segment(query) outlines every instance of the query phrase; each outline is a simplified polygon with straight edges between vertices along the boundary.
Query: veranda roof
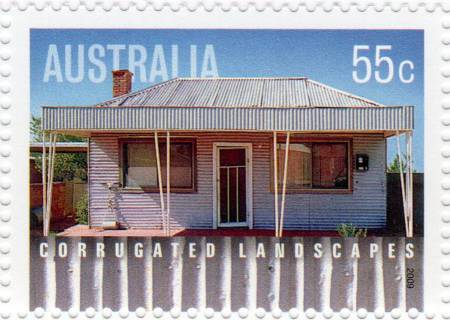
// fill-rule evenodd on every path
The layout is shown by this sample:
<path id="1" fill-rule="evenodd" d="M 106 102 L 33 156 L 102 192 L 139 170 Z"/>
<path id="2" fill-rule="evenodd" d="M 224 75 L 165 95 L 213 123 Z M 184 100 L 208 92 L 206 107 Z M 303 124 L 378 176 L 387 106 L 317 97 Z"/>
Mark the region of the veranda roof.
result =
<path id="1" fill-rule="evenodd" d="M 404 131 L 413 130 L 413 106 L 387 106 L 328 86 L 306 78 L 177 78 L 139 91 L 127 94 L 93 106 L 69 106 L 43 107 L 43 129 L 50 131 L 89 131 L 106 130 L 110 131 L 139 130 L 247 130 L 270 131 Z"/>

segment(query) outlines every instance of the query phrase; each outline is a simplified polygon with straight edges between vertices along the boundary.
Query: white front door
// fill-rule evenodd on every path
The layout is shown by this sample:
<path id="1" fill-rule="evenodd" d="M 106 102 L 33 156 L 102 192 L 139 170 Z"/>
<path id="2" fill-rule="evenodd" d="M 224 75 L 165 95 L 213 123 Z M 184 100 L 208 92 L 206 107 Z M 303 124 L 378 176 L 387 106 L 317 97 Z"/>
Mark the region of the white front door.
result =
<path id="1" fill-rule="evenodd" d="M 251 144 L 217 144 L 215 147 L 215 209 L 217 226 L 222 227 L 240 227 L 251 226 L 251 180 Z"/>

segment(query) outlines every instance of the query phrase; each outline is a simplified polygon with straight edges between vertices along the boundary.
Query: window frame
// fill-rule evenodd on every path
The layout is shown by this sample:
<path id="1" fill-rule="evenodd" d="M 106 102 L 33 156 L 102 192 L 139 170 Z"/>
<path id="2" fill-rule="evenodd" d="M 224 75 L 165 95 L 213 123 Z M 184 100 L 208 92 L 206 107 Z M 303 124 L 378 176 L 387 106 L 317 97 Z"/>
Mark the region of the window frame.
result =
<path id="1" fill-rule="evenodd" d="M 346 143 L 347 145 L 348 187 L 344 189 L 342 188 L 300 188 L 296 187 L 296 188 L 286 186 L 286 194 L 346 194 L 353 193 L 353 140 L 350 138 L 333 138 L 329 139 L 325 138 L 313 138 L 315 137 L 307 138 L 290 137 L 290 144 L 295 143 L 307 143 L 311 144 L 318 143 Z M 273 147 L 273 138 L 271 139 L 270 168 L 270 192 L 275 194 L 274 181 L 274 161 L 273 156 L 274 152 Z M 286 143 L 286 137 L 277 137 L 277 143 Z M 282 182 L 278 189 L 278 193 L 282 194 Z M 282 179 L 283 172 L 281 172 L 281 177 L 279 173 L 277 178 Z M 310 170 L 313 170 L 312 166 Z"/>
<path id="2" fill-rule="evenodd" d="M 149 138 L 123 138 L 119 139 L 119 172 L 120 190 L 125 192 L 136 193 L 159 193 L 160 189 L 159 186 L 153 187 L 131 187 L 125 185 L 125 176 L 126 172 L 125 167 L 126 164 L 125 145 L 129 143 L 140 143 L 145 144 L 147 143 L 154 144 L 154 136 Z M 191 173 L 192 171 L 191 183 L 191 187 L 170 187 L 170 193 L 193 193 L 197 192 L 197 173 L 196 150 L 196 138 L 185 138 L 171 137 L 170 143 L 190 143 L 192 146 Z M 159 139 L 159 143 L 166 144 L 166 137 L 162 135 Z M 168 188 L 162 187 L 163 191 L 166 192 Z"/>

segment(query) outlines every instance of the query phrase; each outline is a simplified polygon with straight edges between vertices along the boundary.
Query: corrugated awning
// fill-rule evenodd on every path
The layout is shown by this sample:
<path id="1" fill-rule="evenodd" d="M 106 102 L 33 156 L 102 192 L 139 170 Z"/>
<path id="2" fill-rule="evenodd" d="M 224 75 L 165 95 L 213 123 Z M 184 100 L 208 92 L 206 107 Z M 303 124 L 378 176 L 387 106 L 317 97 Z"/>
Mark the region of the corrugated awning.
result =
<path id="1" fill-rule="evenodd" d="M 338 107 L 283 108 L 239 107 L 161 107 L 127 106 L 111 107 L 99 106 L 79 107 L 43 107 L 43 129 L 49 131 L 93 131 L 104 130 L 113 131 L 136 130 L 232 130 L 255 131 L 387 131 L 403 131 L 412 130 L 414 125 L 413 120 L 414 110 L 413 106 Z"/>

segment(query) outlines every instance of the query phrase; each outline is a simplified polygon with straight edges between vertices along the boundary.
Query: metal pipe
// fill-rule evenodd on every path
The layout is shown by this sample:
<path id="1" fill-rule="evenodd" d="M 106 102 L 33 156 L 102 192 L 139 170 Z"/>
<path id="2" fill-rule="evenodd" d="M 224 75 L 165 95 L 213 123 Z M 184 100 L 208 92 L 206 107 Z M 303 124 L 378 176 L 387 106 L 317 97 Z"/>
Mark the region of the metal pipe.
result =
<path id="1" fill-rule="evenodd" d="M 164 202 L 163 189 L 161 171 L 161 167 L 159 149 L 158 133 L 156 130 L 154 133 L 154 139 L 155 149 L 157 164 L 158 181 L 160 197 L 161 210 L 162 222 L 164 232 L 166 231 L 165 218 L 164 220 L 165 207 Z"/>
<path id="2" fill-rule="evenodd" d="M 229 224 L 230 220 L 230 175 L 229 168 L 227 168 L 227 221 Z"/>
<path id="3" fill-rule="evenodd" d="M 54 171 L 54 167 L 56 151 L 56 146 L 57 134 L 53 134 L 52 151 L 51 158 L 50 179 L 50 183 L 49 181 L 50 187 L 50 194 L 49 199 L 50 203 L 48 207 L 48 232 L 50 232 L 50 228 L 52 213 L 52 201 L 53 189 Z"/>
<path id="4" fill-rule="evenodd" d="M 407 234 L 408 230 L 407 207 L 406 200 L 405 187 L 403 173 L 403 161 L 402 163 L 400 144 L 399 132 L 397 130 L 396 134 L 397 140 L 397 152 L 399 163 L 400 178 L 402 195 L 403 207 L 404 215 L 405 227 L 405 231 Z"/>
<path id="5" fill-rule="evenodd" d="M 411 194 L 411 203 L 410 208 L 411 212 L 410 227 L 411 238 L 413 235 L 413 227 L 414 213 L 413 208 L 414 210 L 414 202 L 413 204 L 414 195 L 413 190 L 414 192 L 414 185 L 413 181 L 414 177 L 413 166 L 413 133 L 411 130 L 410 135 L 410 152 L 411 170 L 410 172 L 411 176 L 410 180 L 411 186 L 410 190 Z"/>
<path id="6" fill-rule="evenodd" d="M 285 199 L 286 191 L 287 178 L 288 160 L 289 153 L 290 137 L 290 132 L 287 132 L 286 146 L 285 151 L 284 168 L 283 179 L 282 194 L 281 211 L 280 215 L 279 232 L 278 237 L 282 237 L 283 228 L 284 220 Z"/>
<path id="7" fill-rule="evenodd" d="M 221 169 L 219 165 L 216 164 L 216 166 L 214 169 L 216 173 L 216 181 L 214 181 L 216 188 L 216 197 L 217 195 L 216 206 L 217 212 L 213 213 L 216 215 L 218 221 L 217 225 L 221 225 L 219 224 L 222 223 L 221 218 L 222 213 L 221 202 L 221 181 L 220 177 L 221 173 Z M 218 150 L 219 158 L 220 156 L 220 150 Z"/>
<path id="8" fill-rule="evenodd" d="M 408 133 L 405 134 L 406 152 L 405 174 L 405 182 L 406 214 L 406 236 L 409 237 L 410 231 L 410 222 L 409 224 L 410 216 L 410 161 L 409 157 L 410 153 L 409 136 Z"/>
<path id="9" fill-rule="evenodd" d="M 278 225 L 278 173 L 277 152 L 277 133 L 273 131 L 273 154 L 274 160 L 273 158 L 274 168 L 273 170 L 274 174 L 274 197 L 275 217 L 275 236 L 278 237 L 279 226 Z"/>
<path id="10" fill-rule="evenodd" d="M 235 168 L 236 174 L 236 221 L 239 222 L 239 168 Z"/>
<path id="11" fill-rule="evenodd" d="M 412 132 L 408 132 L 407 134 L 408 142 L 408 167 L 409 185 L 408 192 L 409 190 L 408 201 L 409 201 L 408 205 L 409 213 L 408 226 L 409 232 L 406 237 L 412 237 L 413 235 L 413 165 L 412 154 L 413 150 L 412 137 Z"/>
<path id="12" fill-rule="evenodd" d="M 45 179 L 46 179 L 46 192 L 45 196 L 46 200 L 46 210 L 44 214 L 45 215 L 44 226 L 44 236 L 48 236 L 48 224 L 49 216 L 48 218 L 49 212 L 49 208 L 48 210 L 49 204 L 49 192 L 50 186 L 49 184 L 50 180 L 49 175 L 50 177 L 51 156 L 52 152 L 52 143 L 53 135 L 51 132 L 49 135 L 49 141 L 48 156 L 46 160 L 46 165 L 47 167 Z"/>
<path id="13" fill-rule="evenodd" d="M 46 140 L 46 135 L 45 131 L 43 131 L 42 136 L 42 178 L 43 188 L 42 192 L 43 202 L 43 221 L 44 219 L 43 227 L 43 231 L 45 237 L 49 234 L 46 232 L 46 227 L 47 215 L 46 211 L 47 193 L 47 185 L 46 166 L 47 168 L 46 159 L 46 148 L 45 144 Z"/>
<path id="14" fill-rule="evenodd" d="M 48 179 L 47 186 L 48 184 L 47 195 L 46 217 L 46 221 L 44 229 L 44 236 L 48 236 L 50 229 L 51 214 L 52 198 L 53 181 L 54 171 L 55 150 L 56 148 L 56 134 L 51 134 L 50 137 L 49 161 L 49 166 Z"/>
<path id="15" fill-rule="evenodd" d="M 166 215 L 167 235 L 169 236 L 171 235 L 170 220 L 170 164 L 170 134 L 171 133 L 167 132 L 166 137 L 166 194 L 167 206 Z"/>

